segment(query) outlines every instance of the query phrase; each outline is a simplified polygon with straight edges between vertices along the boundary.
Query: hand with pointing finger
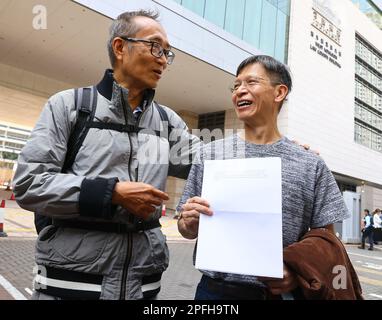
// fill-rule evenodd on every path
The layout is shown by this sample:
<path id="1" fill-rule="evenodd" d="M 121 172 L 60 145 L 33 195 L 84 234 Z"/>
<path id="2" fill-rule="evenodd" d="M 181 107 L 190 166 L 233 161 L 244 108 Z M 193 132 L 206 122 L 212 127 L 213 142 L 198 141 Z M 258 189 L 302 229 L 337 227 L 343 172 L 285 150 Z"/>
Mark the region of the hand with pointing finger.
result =
<path id="1" fill-rule="evenodd" d="M 156 209 L 156 206 L 162 205 L 163 201 L 169 199 L 168 195 L 160 190 L 148 184 L 143 183 L 139 182 L 118 182 L 115 187 L 112 198 L 112 203 L 119 205 L 126 209 L 133 214 L 145 220 L 147 220 L 150 216 Z"/>

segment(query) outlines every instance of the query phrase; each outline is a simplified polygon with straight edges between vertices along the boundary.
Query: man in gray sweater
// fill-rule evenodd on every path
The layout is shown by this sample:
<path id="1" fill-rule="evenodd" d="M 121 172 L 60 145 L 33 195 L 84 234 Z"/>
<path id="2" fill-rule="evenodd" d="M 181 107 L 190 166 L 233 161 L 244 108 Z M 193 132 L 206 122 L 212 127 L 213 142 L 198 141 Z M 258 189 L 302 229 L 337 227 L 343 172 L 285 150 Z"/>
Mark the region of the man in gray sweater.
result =
<path id="1" fill-rule="evenodd" d="M 282 202 L 283 248 L 296 242 L 311 228 L 326 228 L 333 232 L 333 224 L 348 217 L 348 211 L 332 174 L 322 159 L 312 152 L 307 152 L 280 134 L 277 125 L 277 117 L 285 99 L 292 88 L 292 82 L 288 67 L 269 56 L 253 56 L 243 61 L 237 69 L 236 79 L 232 88 L 232 101 L 238 117 L 244 124 L 244 133 L 234 135 L 225 139 L 216 141 L 201 147 L 196 160 L 191 169 L 183 195 L 177 209 L 180 213 L 178 224 L 179 231 L 185 238 L 194 239 L 198 236 L 198 227 L 200 214 L 213 215 L 207 199 L 201 199 L 204 164 L 204 160 L 218 160 L 238 158 L 265 157 L 279 157 L 282 161 Z M 196 299 L 265 299 L 268 292 L 277 295 L 292 291 L 297 285 L 295 276 L 284 264 L 284 279 L 262 279 L 252 276 L 217 272 L 209 270 L 201 270 L 203 275 L 196 292 Z"/>

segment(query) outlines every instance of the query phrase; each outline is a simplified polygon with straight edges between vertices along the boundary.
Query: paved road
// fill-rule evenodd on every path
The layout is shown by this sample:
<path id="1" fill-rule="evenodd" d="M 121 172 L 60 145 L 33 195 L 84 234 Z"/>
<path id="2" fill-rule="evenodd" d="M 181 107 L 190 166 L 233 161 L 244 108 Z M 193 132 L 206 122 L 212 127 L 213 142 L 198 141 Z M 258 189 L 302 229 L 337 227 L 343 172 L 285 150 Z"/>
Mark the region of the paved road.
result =
<path id="1" fill-rule="evenodd" d="M 31 238 L 0 238 L 0 276 L 7 280 L 20 294 L 15 298 L 19 299 L 23 298 L 30 299 L 32 284 L 33 252 L 35 239 Z M 200 273 L 193 268 L 191 259 L 193 247 L 193 243 L 172 241 L 168 243 L 170 251 L 170 264 L 169 269 L 163 274 L 162 289 L 158 299 L 169 300 L 176 300 L 180 299 L 185 300 L 193 299 L 195 288 L 200 277 Z M 355 246 L 347 246 L 347 250 L 360 279 L 364 294 L 366 300 L 382 300 L 382 251 L 371 251 L 357 249 Z M 0 300 L 15 299 L 3 288 L 4 284 L 0 277 Z"/>
<path id="2" fill-rule="evenodd" d="M 34 263 L 34 246 L 36 235 L 33 226 L 33 215 L 29 212 L 22 210 L 13 202 L 7 201 L 7 206 L 5 218 L 5 230 L 10 237 L 0 239 L 0 300 L 19 299 L 29 299 L 31 295 L 32 281 L 32 271 Z M 182 239 L 177 231 L 176 220 L 170 216 L 166 216 L 161 219 L 163 230 L 167 237 L 170 254 L 170 266 L 163 276 L 162 283 L 162 290 L 158 298 L 164 300 L 193 299 L 196 286 L 200 278 L 200 273 L 192 265 L 192 253 L 195 242 Z M 354 246 L 347 245 L 346 249 L 359 276 L 363 290 L 365 299 L 370 300 L 382 300 L 382 245 L 376 251 L 361 250 Z"/>

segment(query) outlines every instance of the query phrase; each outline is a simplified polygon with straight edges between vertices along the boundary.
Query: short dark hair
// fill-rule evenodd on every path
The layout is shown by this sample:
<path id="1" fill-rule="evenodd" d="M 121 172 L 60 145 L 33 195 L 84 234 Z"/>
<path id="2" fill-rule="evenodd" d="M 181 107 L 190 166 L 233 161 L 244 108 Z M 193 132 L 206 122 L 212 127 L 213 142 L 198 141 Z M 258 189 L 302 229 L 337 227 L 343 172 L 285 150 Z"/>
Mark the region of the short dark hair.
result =
<path id="1" fill-rule="evenodd" d="M 288 92 L 290 93 L 292 89 L 292 81 L 290 71 L 288 67 L 274 58 L 270 56 L 264 55 L 256 55 L 248 58 L 241 62 L 237 69 L 236 77 L 241 73 L 244 68 L 250 65 L 258 63 L 262 65 L 265 69 L 271 80 L 275 84 L 282 84 L 288 87 Z"/>
<path id="2" fill-rule="evenodd" d="M 115 19 L 110 27 L 109 32 L 109 39 L 107 44 L 109 57 L 111 65 L 114 66 L 115 62 L 115 57 L 112 45 L 114 38 L 120 36 L 130 37 L 134 37 L 139 30 L 139 29 L 136 23 L 134 23 L 134 17 L 146 17 L 158 21 L 159 13 L 155 11 L 147 10 L 139 10 L 137 11 L 125 12 L 121 14 Z"/>
<path id="3" fill-rule="evenodd" d="M 369 214 L 370 213 L 369 209 L 365 209 L 363 210 Z"/>

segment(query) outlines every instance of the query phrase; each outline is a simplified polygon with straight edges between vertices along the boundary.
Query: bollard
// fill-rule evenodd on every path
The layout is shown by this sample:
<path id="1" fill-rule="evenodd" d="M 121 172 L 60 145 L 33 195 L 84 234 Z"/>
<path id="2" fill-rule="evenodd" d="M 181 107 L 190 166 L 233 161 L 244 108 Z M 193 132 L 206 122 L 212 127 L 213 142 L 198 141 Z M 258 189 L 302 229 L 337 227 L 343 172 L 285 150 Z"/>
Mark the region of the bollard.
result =
<path id="1" fill-rule="evenodd" d="M 12 191 L 11 198 L 9 200 L 15 201 L 16 200 L 13 192 Z"/>
<path id="2" fill-rule="evenodd" d="M 1 200 L 0 209 L 0 237 L 7 237 L 7 235 L 3 230 L 4 225 L 5 209 L 5 200 Z"/>
<path id="3" fill-rule="evenodd" d="M 162 216 L 165 216 L 166 214 L 166 206 L 164 203 L 162 206 Z"/>

